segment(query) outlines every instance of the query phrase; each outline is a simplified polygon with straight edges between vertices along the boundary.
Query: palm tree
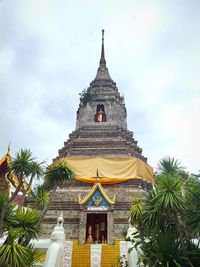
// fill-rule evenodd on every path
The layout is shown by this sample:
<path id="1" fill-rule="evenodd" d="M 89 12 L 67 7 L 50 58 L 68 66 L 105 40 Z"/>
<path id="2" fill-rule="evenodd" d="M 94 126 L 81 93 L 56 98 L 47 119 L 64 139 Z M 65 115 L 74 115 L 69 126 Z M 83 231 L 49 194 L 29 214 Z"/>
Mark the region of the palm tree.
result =
<path id="1" fill-rule="evenodd" d="M 34 193 L 32 190 L 32 195 L 36 201 L 37 209 L 42 210 L 47 202 L 48 202 L 50 192 L 47 190 L 46 190 L 44 185 L 41 185 L 36 188 L 35 187 Z"/>
<path id="2" fill-rule="evenodd" d="M 16 267 L 31 267 L 34 263 L 38 262 L 39 258 L 38 252 L 31 246 L 24 246 L 23 242 L 27 237 L 31 236 L 31 238 L 36 238 L 38 232 L 39 234 L 39 229 L 35 226 L 39 218 L 39 211 L 28 208 L 18 207 L 14 204 L 7 201 L 9 200 L 4 196 L 0 194 L 0 210 L 6 201 L 8 204 L 3 222 L 3 226 L 2 230 L 6 237 L 4 244 L 0 248 L 0 266 L 3 267 L 9 266 Z"/>
<path id="3" fill-rule="evenodd" d="M 148 266 L 177 266 L 199 266 L 200 258 L 200 249 L 192 241 L 191 235 L 199 237 L 200 235 L 200 213 L 199 209 L 200 203 L 200 181 L 197 179 L 183 179 L 181 174 L 182 168 L 179 161 L 178 161 L 173 158 L 165 158 L 160 161 L 159 169 L 160 173 L 156 178 L 154 189 L 147 193 L 143 201 L 141 202 L 142 208 L 141 208 L 136 201 L 131 207 L 130 216 L 133 224 L 137 225 L 138 230 L 143 226 L 144 232 L 142 233 L 145 237 L 142 243 L 141 248 L 143 252 L 143 263 L 148 264 Z M 139 230 L 140 238 L 141 238 L 141 232 Z M 140 212 L 142 209 L 142 215 Z"/>
<path id="4" fill-rule="evenodd" d="M 39 257 L 38 252 L 30 245 L 26 247 L 20 244 L 18 241 L 20 238 L 22 233 L 20 229 L 16 228 L 11 228 L 8 233 L 8 235 L 7 242 L 3 244 L 0 248 L 0 266 L 3 267 L 11 266 L 14 267 L 29 267 L 33 266 L 37 261 L 38 263 Z"/>
<path id="5" fill-rule="evenodd" d="M 36 227 L 39 228 L 50 205 L 51 204 L 56 192 L 56 190 L 59 184 L 62 184 L 65 180 L 72 179 L 74 178 L 74 174 L 73 172 L 64 161 L 53 164 L 47 168 L 45 175 L 45 181 L 44 186 L 47 189 L 51 190 L 51 192 L 48 198 L 48 201 L 45 200 L 45 204 L 40 214 L 38 222 L 36 223 Z M 29 243 L 31 239 L 30 235 L 23 243 L 24 246 L 27 246 Z"/>
<path id="6" fill-rule="evenodd" d="M 181 217 L 182 214 L 185 210 L 185 200 L 182 193 L 183 183 L 180 177 L 173 175 L 169 174 L 171 175 L 164 175 L 159 177 L 157 183 L 157 187 L 158 191 L 156 199 L 157 204 L 161 212 L 162 211 L 166 210 L 169 217 L 167 217 L 171 219 L 170 226 L 173 221 L 176 228 L 176 230 L 181 242 L 183 250 L 184 250 L 185 246 L 185 241 L 187 241 L 187 232 L 185 231 L 183 221 Z"/>
<path id="7" fill-rule="evenodd" d="M 48 199 L 48 201 L 44 207 L 40 215 L 40 218 L 37 224 L 37 227 L 39 227 L 50 205 L 55 195 L 58 185 L 63 183 L 66 180 L 73 179 L 74 177 L 74 173 L 68 166 L 64 161 L 60 162 L 59 162 L 48 167 L 47 168 L 45 175 L 45 180 L 46 178 L 45 184 L 47 188 L 52 189 L 51 193 Z"/>
<path id="8" fill-rule="evenodd" d="M 137 227 L 140 223 L 142 219 L 143 209 L 143 207 L 141 203 L 141 200 L 138 199 L 134 199 L 132 204 L 131 207 L 129 215 L 129 219 L 132 225 L 135 225 Z"/>
<path id="9" fill-rule="evenodd" d="M 16 219 L 16 223 L 15 223 L 14 227 L 19 229 L 22 233 L 22 234 L 18 241 L 21 245 L 27 238 L 37 238 L 37 234 L 40 233 L 40 229 L 36 226 L 39 219 L 40 213 L 38 210 L 33 209 L 29 208 L 19 207 L 16 211 L 15 215 Z"/>
<path id="10" fill-rule="evenodd" d="M 164 174 L 177 174 L 184 171 L 184 168 L 178 160 L 173 157 L 168 157 L 170 156 L 166 157 L 165 157 L 161 159 L 158 163 L 157 170 L 158 168 L 159 173 Z"/>
<path id="11" fill-rule="evenodd" d="M 35 161 L 32 161 L 31 166 L 31 170 L 29 171 L 31 171 L 29 183 L 28 181 L 27 184 L 26 188 L 23 193 L 20 203 L 20 205 L 23 205 L 24 204 L 27 193 L 31 190 L 32 182 L 33 184 L 33 179 L 36 177 L 38 179 L 42 176 L 44 172 L 44 168 L 43 166 L 44 162 L 39 163 Z"/>
<path id="12" fill-rule="evenodd" d="M 186 220 L 187 229 L 191 230 L 191 234 L 194 236 L 200 236 L 200 191 L 200 183 L 199 179 L 195 178 L 191 178 L 191 179 L 187 185 L 185 190 L 186 204 L 186 210 L 184 214 L 185 222 Z"/>
<path id="13" fill-rule="evenodd" d="M 160 231 L 164 232 L 166 229 L 166 218 L 168 218 L 168 214 L 167 214 L 166 210 L 161 210 L 159 206 L 157 204 L 157 189 L 155 186 L 155 189 L 148 192 L 145 198 L 143 207 L 142 224 L 144 225 L 145 231 L 146 232 L 151 232 L 149 233 Z"/>
<path id="14" fill-rule="evenodd" d="M 14 204 L 9 202 L 9 198 L 3 195 L 0 195 L 0 212 L 1 212 L 5 205 L 5 203 L 8 203 L 5 213 L 3 221 L 2 230 L 2 232 L 7 232 L 10 228 L 11 227 L 12 227 L 15 222 L 15 206 Z"/>
<path id="15" fill-rule="evenodd" d="M 1 236 L 3 232 L 2 233 L 3 222 L 7 208 L 9 205 L 9 203 L 11 203 L 20 191 L 22 188 L 24 181 L 25 177 L 29 176 L 31 173 L 32 167 L 32 163 L 34 159 L 30 150 L 25 149 L 21 149 L 20 151 L 16 153 L 16 157 L 15 158 L 11 160 L 10 167 L 9 165 L 7 176 L 11 175 L 11 174 L 17 177 L 18 183 L 18 185 L 11 197 L 11 198 L 4 202 L 4 204 L 1 209 L 0 214 L 0 236 Z"/>
<path id="16" fill-rule="evenodd" d="M 33 169 L 33 165 L 34 159 L 30 150 L 26 149 L 21 149 L 20 151 L 16 153 L 16 157 L 12 159 L 10 168 L 13 173 L 17 178 L 19 184 L 18 185 L 15 191 L 12 195 L 10 201 L 12 201 L 17 195 L 21 190 L 26 178 L 27 177 L 32 174 Z"/>
<path id="17" fill-rule="evenodd" d="M 24 203 L 27 192 L 29 192 L 33 181 L 33 179 L 36 175 L 38 177 L 42 175 L 43 171 L 43 165 L 42 167 L 43 162 L 41 163 L 36 162 L 30 150 L 26 149 L 21 149 L 20 151 L 16 153 L 15 158 L 12 158 L 10 163 L 8 167 L 7 174 L 8 180 L 15 178 L 17 182 L 17 184 L 16 188 L 11 197 L 6 200 L 8 201 L 4 201 L 4 205 L 1 207 L 0 214 L 0 235 L 2 235 L 3 231 L 2 232 L 3 223 L 6 211 L 10 203 L 13 201 L 20 191 L 23 191 L 22 199 L 20 204 L 23 205 Z M 30 178 L 28 185 L 25 187 L 26 182 L 28 179 L 29 176 Z"/>
<path id="18" fill-rule="evenodd" d="M 129 220 L 131 224 L 131 225 L 135 226 L 138 230 L 140 234 L 141 242 L 144 243 L 144 230 L 142 221 L 143 209 L 142 201 L 138 199 L 134 199 L 132 204 L 131 207 L 129 215 Z"/>
<path id="19" fill-rule="evenodd" d="M 174 232 L 169 231 L 164 233 L 162 232 L 157 232 L 157 234 L 151 236 L 145 243 L 142 247 L 143 254 L 141 258 L 143 263 L 146 263 L 145 266 L 164 267 L 187 267 L 191 266 L 196 267 L 200 265 L 192 265 L 192 264 L 191 260 L 187 257 L 183 257 L 183 253 L 180 241 L 177 237 Z"/>

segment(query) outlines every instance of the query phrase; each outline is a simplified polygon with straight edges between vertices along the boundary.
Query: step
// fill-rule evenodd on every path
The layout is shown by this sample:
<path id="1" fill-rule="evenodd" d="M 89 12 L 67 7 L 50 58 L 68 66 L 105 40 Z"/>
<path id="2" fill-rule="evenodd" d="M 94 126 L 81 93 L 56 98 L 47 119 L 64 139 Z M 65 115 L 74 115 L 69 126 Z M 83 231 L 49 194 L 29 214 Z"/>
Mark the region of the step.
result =
<path id="1" fill-rule="evenodd" d="M 80 245 L 78 244 L 78 240 L 74 240 L 73 243 L 72 262 L 72 267 L 90 267 L 90 257 L 91 245 L 89 244 Z M 119 241 L 115 241 L 115 244 L 109 245 L 111 244 L 100 244 L 102 245 L 101 262 L 101 267 L 106 267 L 117 266 L 118 259 L 120 254 Z"/>

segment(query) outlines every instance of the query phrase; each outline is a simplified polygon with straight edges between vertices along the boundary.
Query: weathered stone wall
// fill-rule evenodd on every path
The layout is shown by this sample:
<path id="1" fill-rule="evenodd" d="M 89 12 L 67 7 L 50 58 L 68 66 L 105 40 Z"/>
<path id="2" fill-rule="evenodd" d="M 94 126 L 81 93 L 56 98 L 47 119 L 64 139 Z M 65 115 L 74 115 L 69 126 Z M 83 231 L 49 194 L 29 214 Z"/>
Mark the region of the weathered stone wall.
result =
<path id="1" fill-rule="evenodd" d="M 106 122 L 102 122 L 101 125 L 109 125 L 118 126 L 124 129 L 127 129 L 126 113 L 125 113 L 123 104 L 121 102 L 117 102 L 113 99 L 114 100 L 107 100 L 95 102 L 89 102 L 85 105 L 81 105 L 79 108 L 77 119 L 76 128 L 77 129 L 84 126 L 97 125 L 101 124 L 97 122 L 94 122 L 94 117 L 96 113 L 97 105 L 99 104 L 103 104 L 105 109 L 106 118 Z"/>
<path id="2" fill-rule="evenodd" d="M 63 216 L 65 221 L 64 226 L 67 239 L 79 239 L 79 232 L 82 228 L 82 232 L 84 232 L 84 224 L 80 230 L 80 225 L 81 213 L 80 206 L 78 203 L 78 198 L 79 194 L 82 198 L 87 195 L 92 185 L 75 181 L 70 185 L 68 181 L 68 183 L 64 185 L 57 190 L 56 195 L 45 217 L 45 219 L 42 225 L 43 235 L 48 237 L 52 231 L 57 219 L 61 212 L 63 212 Z M 109 231 L 113 231 L 113 237 L 110 238 L 113 240 L 113 238 L 118 239 L 124 238 L 124 233 L 128 225 L 128 216 L 131 204 L 134 197 L 142 198 L 145 194 L 145 190 L 139 187 L 144 186 L 142 187 L 149 185 L 139 180 L 132 180 L 122 184 L 106 185 L 103 186 L 108 195 L 112 198 L 116 194 L 116 202 L 113 206 L 112 218 L 114 227 Z M 81 238 L 85 239 L 85 236 Z M 31 203 L 29 201 L 29 206 Z"/>

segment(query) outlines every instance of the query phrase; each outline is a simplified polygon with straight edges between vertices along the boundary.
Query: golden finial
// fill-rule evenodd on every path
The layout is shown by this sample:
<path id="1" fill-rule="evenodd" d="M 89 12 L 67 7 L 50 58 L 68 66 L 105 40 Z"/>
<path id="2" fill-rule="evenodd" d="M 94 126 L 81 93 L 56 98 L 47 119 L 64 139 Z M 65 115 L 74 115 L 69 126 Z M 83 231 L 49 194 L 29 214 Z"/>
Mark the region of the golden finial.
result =
<path id="1" fill-rule="evenodd" d="M 8 147 L 7 155 L 11 156 L 10 155 L 10 146 L 11 142 L 9 142 Z"/>
<path id="2" fill-rule="evenodd" d="M 96 172 L 97 179 L 96 177 L 96 182 L 99 182 L 100 181 L 99 177 L 99 173 L 97 168 L 97 174 Z"/>

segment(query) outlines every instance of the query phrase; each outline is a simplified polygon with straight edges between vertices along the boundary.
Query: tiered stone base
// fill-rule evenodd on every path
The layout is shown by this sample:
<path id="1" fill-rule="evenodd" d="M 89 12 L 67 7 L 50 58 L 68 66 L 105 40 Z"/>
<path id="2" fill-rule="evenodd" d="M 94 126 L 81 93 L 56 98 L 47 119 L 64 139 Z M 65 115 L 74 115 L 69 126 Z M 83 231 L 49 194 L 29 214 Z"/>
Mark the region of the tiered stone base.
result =
<path id="1" fill-rule="evenodd" d="M 91 246 L 90 244 L 80 245 L 78 244 L 78 240 L 74 240 L 73 243 L 72 262 L 72 267 L 90 267 L 91 265 Z M 102 267 L 106 267 L 117 266 L 118 259 L 120 255 L 120 241 L 116 241 L 115 244 L 111 245 L 105 244 L 101 244 L 101 262 L 100 266 Z M 99 265 L 94 265 L 97 266 Z"/>
<path id="2" fill-rule="evenodd" d="M 129 157 L 134 157 L 142 159 L 146 162 L 148 160 L 142 156 L 142 149 L 137 145 L 137 141 L 133 137 L 133 132 L 124 129 L 117 126 L 106 124 L 108 123 L 103 123 L 99 125 L 94 123 L 94 125 L 86 126 L 80 128 L 72 132 L 69 136 L 69 140 L 64 143 L 64 147 L 59 150 L 59 156 L 56 158 L 75 157 L 111 157 L 109 158 L 116 157 L 120 158 Z"/>

